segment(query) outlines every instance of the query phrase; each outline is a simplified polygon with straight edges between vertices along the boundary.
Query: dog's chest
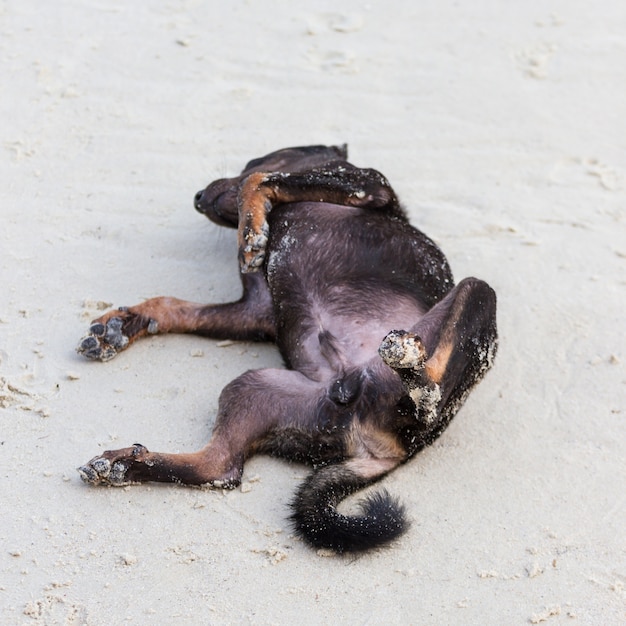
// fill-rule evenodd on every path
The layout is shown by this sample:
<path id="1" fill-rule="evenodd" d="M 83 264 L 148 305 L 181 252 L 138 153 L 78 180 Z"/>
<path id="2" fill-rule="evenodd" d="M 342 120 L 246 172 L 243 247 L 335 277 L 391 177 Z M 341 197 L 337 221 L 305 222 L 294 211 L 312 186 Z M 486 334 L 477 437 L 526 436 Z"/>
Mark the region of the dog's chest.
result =
<path id="1" fill-rule="evenodd" d="M 286 284 L 281 287 L 289 289 L 295 287 L 292 282 L 311 284 L 325 274 L 329 265 L 328 260 L 330 256 L 342 256 L 346 241 L 338 234 L 348 226 L 350 219 L 357 210 L 350 207 L 317 203 L 302 203 L 277 207 L 268 217 L 270 234 L 268 243 L 265 270 L 270 288 L 276 287 L 278 282 Z"/>

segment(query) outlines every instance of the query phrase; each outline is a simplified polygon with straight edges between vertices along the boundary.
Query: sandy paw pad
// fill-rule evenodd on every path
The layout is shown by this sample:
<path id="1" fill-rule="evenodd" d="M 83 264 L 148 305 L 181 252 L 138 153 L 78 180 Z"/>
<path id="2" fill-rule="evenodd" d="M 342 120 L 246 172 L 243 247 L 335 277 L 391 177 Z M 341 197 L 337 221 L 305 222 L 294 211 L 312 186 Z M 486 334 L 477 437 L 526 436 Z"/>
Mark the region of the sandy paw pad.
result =
<path id="1" fill-rule="evenodd" d="M 149 453 L 146 447 L 137 443 L 131 447 L 115 451 L 106 451 L 100 456 L 94 457 L 86 464 L 76 469 L 85 483 L 93 485 L 125 486 L 133 482 L 133 470 L 138 468 L 133 466 L 137 463 L 141 464 L 152 465 L 152 461 L 148 460 L 147 456 Z"/>
<path id="2" fill-rule="evenodd" d="M 129 338 L 122 332 L 123 320 L 119 317 L 113 317 L 104 324 L 99 322 L 95 323 L 90 327 L 89 332 L 81 341 L 77 348 L 77 352 L 92 360 L 108 361 L 117 355 L 117 353 L 127 347 L 129 343 Z"/>
<path id="3" fill-rule="evenodd" d="M 413 369 L 422 369 L 426 360 L 426 350 L 420 338 L 415 334 L 403 331 L 391 331 L 383 340 L 379 348 L 379 354 L 384 361 L 392 368 Z"/>
<path id="4" fill-rule="evenodd" d="M 107 459 L 103 457 L 96 457 L 87 464 L 76 469 L 85 483 L 95 485 L 104 484 L 102 485 L 123 486 L 130 482 L 126 477 L 128 466 L 125 462 L 119 460 L 112 463 Z"/>

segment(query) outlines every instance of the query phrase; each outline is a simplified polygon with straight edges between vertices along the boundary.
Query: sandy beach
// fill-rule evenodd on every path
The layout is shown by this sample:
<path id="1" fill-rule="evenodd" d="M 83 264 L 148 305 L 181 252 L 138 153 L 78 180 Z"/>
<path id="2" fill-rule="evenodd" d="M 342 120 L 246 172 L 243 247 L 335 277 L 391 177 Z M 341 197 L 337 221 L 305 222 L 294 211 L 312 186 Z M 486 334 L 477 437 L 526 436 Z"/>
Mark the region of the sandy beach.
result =
<path id="1" fill-rule="evenodd" d="M 0 2 L 0 113 L 3 128 L 0 152 L 0 623 L 9 625 L 230 624 L 604 625 L 626 624 L 626 21 L 623 0 L 524 2 L 286 2 L 116 1 Z M 235 233 L 213 225 L 193 210 L 193 194 L 214 178 L 237 173 L 247 160 L 285 146 L 346 142 L 352 163 L 384 171 L 406 206 L 412 222 L 444 248 L 457 280 L 472 274 L 488 281 L 498 293 L 500 348 L 495 366 L 438 442 L 385 479 L 382 485 L 406 504 L 411 530 L 390 547 L 354 559 L 316 552 L 294 537 L 287 521 L 289 501 L 308 468 L 258 456 L 246 465 L 242 488 L 228 492 L 155 485 L 90 489 L 74 469 L 101 451 L 141 442 L 153 450 L 194 451 L 208 441 L 222 386 L 247 369 L 281 364 L 273 345 L 217 342 L 190 336 L 155 336 L 104 364 L 88 362 L 74 352 L 90 321 L 106 309 L 163 294 L 201 302 L 223 302 L 240 297 Z"/>

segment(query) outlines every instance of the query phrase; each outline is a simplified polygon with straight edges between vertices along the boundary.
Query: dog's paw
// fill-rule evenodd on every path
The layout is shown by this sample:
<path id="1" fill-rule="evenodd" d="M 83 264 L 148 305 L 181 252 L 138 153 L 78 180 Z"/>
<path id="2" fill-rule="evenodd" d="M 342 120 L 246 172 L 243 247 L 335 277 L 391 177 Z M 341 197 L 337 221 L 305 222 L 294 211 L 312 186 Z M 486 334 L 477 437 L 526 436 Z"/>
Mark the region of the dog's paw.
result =
<path id="1" fill-rule="evenodd" d="M 265 220 L 258 231 L 249 226 L 244 228 L 243 241 L 240 246 L 239 257 L 240 267 L 241 273 L 251 273 L 257 271 L 262 265 L 265 259 L 269 232 L 269 226 Z"/>
<path id="2" fill-rule="evenodd" d="M 108 361 L 117 355 L 118 352 L 126 348 L 129 343 L 129 338 L 122 332 L 123 320 L 119 317 L 113 317 L 105 323 L 97 322 L 90 327 L 87 335 L 82 338 L 77 348 L 77 352 L 92 360 Z"/>
<path id="3" fill-rule="evenodd" d="M 133 471 L 138 463 L 146 462 L 147 449 L 142 444 L 135 444 L 131 447 L 115 451 L 106 451 L 101 455 L 93 458 L 86 464 L 77 468 L 82 481 L 88 484 L 93 485 L 125 486 L 137 481 Z"/>
<path id="4" fill-rule="evenodd" d="M 418 370 L 423 368 L 427 357 L 426 350 L 420 338 L 415 334 L 403 331 L 394 331 L 388 333 L 381 343 L 378 352 L 384 362 L 394 369 L 411 369 Z"/>
<path id="5" fill-rule="evenodd" d="M 82 338 L 77 348 L 77 352 L 92 360 L 108 361 L 115 357 L 118 353 L 127 348 L 132 338 L 142 333 L 153 334 L 158 333 L 158 323 L 152 319 L 147 319 L 139 315 L 133 314 L 127 307 L 122 307 L 117 311 L 112 312 L 95 321 L 90 327 L 87 335 Z"/>

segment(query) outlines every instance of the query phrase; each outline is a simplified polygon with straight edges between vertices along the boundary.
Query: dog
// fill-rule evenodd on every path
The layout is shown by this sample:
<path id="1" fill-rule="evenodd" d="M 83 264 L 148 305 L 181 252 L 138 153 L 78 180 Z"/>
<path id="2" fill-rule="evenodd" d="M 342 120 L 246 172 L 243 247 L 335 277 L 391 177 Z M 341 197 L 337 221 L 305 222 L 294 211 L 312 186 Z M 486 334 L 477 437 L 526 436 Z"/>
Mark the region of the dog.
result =
<path id="1" fill-rule="evenodd" d="M 354 553 L 382 546 L 399 537 L 408 527 L 404 506 L 384 489 L 365 498 L 358 514 L 342 514 L 337 507 L 344 498 L 380 479 L 428 445 L 443 432 L 472 389 L 492 365 L 497 350 L 496 295 L 485 281 L 469 277 L 455 285 L 446 257 L 432 240 L 411 225 L 387 179 L 376 170 L 358 168 L 347 162 L 347 146 L 310 146 L 282 149 L 249 162 L 239 176 L 217 180 L 195 195 L 194 208 L 218 225 L 238 229 L 238 257 L 243 287 L 242 299 L 232 303 L 200 305 L 168 297 L 156 297 L 138 305 L 110 311 L 94 321 L 77 350 L 89 359 L 107 361 L 142 337 L 160 333 L 192 333 L 216 339 L 275 342 L 287 369 L 248 370 L 223 388 L 211 441 L 199 451 L 180 454 L 155 453 L 140 444 L 100 454 L 78 469 L 83 480 L 90 485 L 122 485 L 150 481 L 232 488 L 240 484 L 245 460 L 257 453 L 312 465 L 312 472 L 299 488 L 291 505 L 291 521 L 296 533 L 314 547 Z"/>

